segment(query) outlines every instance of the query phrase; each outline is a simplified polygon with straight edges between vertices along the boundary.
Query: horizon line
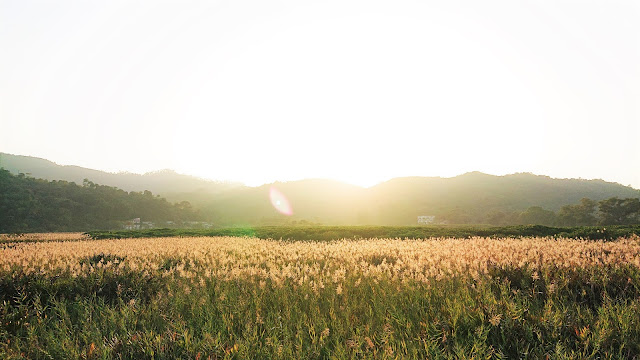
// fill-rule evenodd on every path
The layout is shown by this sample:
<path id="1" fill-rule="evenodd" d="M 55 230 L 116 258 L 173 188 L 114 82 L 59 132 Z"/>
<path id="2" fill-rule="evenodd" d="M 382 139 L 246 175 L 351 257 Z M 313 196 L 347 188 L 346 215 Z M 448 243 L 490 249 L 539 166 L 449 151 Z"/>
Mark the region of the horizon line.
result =
<path id="1" fill-rule="evenodd" d="M 204 181 L 223 183 L 236 184 L 242 186 L 254 188 L 281 183 L 297 182 L 301 181 L 316 180 L 330 181 L 350 185 L 364 189 L 371 188 L 376 186 L 396 179 L 411 178 L 451 179 L 470 174 L 478 174 L 495 177 L 503 177 L 524 174 L 535 176 L 546 177 L 555 180 L 571 180 L 602 181 L 608 183 L 616 184 L 636 190 L 640 191 L 640 189 L 614 181 L 609 181 L 599 178 L 568 177 L 564 178 L 524 171 L 505 174 L 500 175 L 492 174 L 477 170 L 473 170 L 451 176 L 439 176 L 413 175 L 395 176 L 368 186 L 352 183 L 327 177 L 313 177 L 284 180 L 280 179 L 255 185 L 251 185 L 239 180 L 225 179 L 227 180 L 209 178 L 191 174 L 179 172 L 170 168 L 166 168 L 144 172 L 135 172 L 123 170 L 116 172 L 70 164 L 61 164 L 54 161 L 36 156 L 15 154 L 0 152 L 0 155 L 4 154 L 13 156 L 30 158 L 42 160 L 64 167 L 75 167 L 88 170 L 101 172 L 106 174 L 115 175 L 135 175 L 142 176 L 156 174 L 164 172 L 171 172 L 181 176 L 185 176 Z M 4 168 L 1 163 L 0 168 Z"/>

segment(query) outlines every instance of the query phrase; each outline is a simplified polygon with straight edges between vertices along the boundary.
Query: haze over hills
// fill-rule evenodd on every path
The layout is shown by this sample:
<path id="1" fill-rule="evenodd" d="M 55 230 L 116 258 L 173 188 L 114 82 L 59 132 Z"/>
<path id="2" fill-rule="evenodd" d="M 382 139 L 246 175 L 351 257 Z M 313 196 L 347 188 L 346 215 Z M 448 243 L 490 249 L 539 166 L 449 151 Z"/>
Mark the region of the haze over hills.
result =
<path id="1" fill-rule="evenodd" d="M 48 160 L 34 157 L 0 153 L 0 167 L 4 168 L 14 174 L 23 173 L 31 177 L 49 180 L 62 180 L 82 184 L 85 178 L 95 183 L 119 188 L 126 191 L 141 191 L 148 190 L 156 194 L 160 194 L 170 200 L 178 198 L 180 193 L 195 193 L 214 194 L 242 185 L 237 183 L 207 180 L 187 175 L 179 174 L 172 170 L 162 170 L 145 174 L 125 173 L 112 173 L 71 165 L 60 165 Z"/>
<path id="2" fill-rule="evenodd" d="M 311 222 L 327 224 L 358 224 L 403 225 L 416 224 L 417 215 L 435 216 L 440 222 L 457 223 L 493 223 L 497 217 L 507 223 L 515 221 L 513 216 L 532 207 L 540 207 L 548 211 L 557 211 L 566 205 L 579 203 L 583 197 L 598 201 L 613 197 L 626 198 L 640 198 L 640 190 L 603 180 L 559 179 L 526 173 L 498 176 L 472 172 L 450 178 L 430 177 L 411 177 L 395 178 L 369 188 L 364 188 L 331 180 L 311 179 L 276 183 L 253 187 L 201 179 L 168 170 L 141 175 L 126 173 L 115 174 L 74 166 L 62 166 L 43 159 L 0 153 L 0 166 L 15 174 L 24 173 L 37 178 L 72 181 L 81 184 L 85 178 L 97 184 L 112 186 L 129 191 L 149 190 L 171 201 L 189 201 L 205 220 L 224 226 Z M 293 208 L 293 216 L 282 215 L 275 210 L 268 199 L 270 187 L 276 187 L 288 198 Z"/>
<path id="3" fill-rule="evenodd" d="M 289 198 L 295 212 L 289 221 L 304 220 L 333 224 L 358 224 L 403 225 L 416 224 L 417 215 L 431 215 L 449 223 L 488 223 L 489 216 L 500 212 L 505 213 L 521 212 L 533 206 L 539 206 L 547 210 L 556 211 L 565 205 L 579 203 L 583 197 L 598 201 L 613 197 L 626 198 L 640 198 L 640 191 L 629 187 L 600 180 L 558 179 L 525 173 L 502 176 L 488 175 L 476 171 L 451 178 L 427 177 L 415 177 L 395 178 L 367 189 L 329 180 L 303 180 L 287 182 L 279 182 L 254 188 L 238 188 L 211 199 L 203 199 L 195 205 L 205 214 L 212 214 L 217 221 L 228 224 L 239 222 L 244 224 L 277 223 L 283 219 L 269 203 L 268 193 L 271 186 L 275 186 Z"/>

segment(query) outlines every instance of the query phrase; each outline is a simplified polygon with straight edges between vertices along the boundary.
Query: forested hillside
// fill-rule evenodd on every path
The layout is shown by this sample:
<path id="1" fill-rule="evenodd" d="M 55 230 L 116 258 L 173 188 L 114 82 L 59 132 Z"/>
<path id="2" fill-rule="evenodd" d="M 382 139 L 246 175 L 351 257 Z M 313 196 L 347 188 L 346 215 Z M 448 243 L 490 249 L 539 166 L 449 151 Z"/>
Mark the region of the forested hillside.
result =
<path id="1" fill-rule="evenodd" d="M 473 172 L 450 178 L 405 177 L 389 180 L 370 189 L 370 203 L 365 210 L 367 215 L 377 221 L 384 219 L 390 224 L 403 224 L 419 215 L 435 215 L 438 221 L 455 224 L 484 224 L 503 225 L 535 223 L 549 225 L 573 226 L 578 225 L 594 225 L 597 221 L 564 224 L 562 220 L 553 216 L 551 212 L 561 215 L 563 207 L 580 203 L 585 198 L 592 200 L 597 204 L 591 205 L 591 215 L 595 216 L 598 209 L 597 202 L 614 197 L 621 198 L 640 198 L 640 191 L 630 187 L 601 180 L 567 179 L 557 179 L 546 176 L 523 173 L 500 176 L 489 175 L 478 172 Z M 547 218 L 528 216 L 539 208 L 547 212 Z"/>
<path id="2" fill-rule="evenodd" d="M 81 185 L 65 181 L 50 181 L 28 177 L 24 175 L 13 175 L 8 171 L 0 168 L 0 233 L 28 231 L 85 231 L 91 229 L 111 229 L 121 227 L 122 222 L 134 218 L 141 218 L 145 221 L 162 222 L 169 221 L 180 222 L 200 219 L 198 213 L 192 209 L 188 201 L 172 204 L 148 191 L 140 192 L 127 192 L 118 188 L 101 185 L 86 181 Z"/>
<path id="3" fill-rule="evenodd" d="M 479 173 L 471 173 L 451 178 L 436 178 L 420 177 L 396 178 L 370 188 L 363 188 L 334 181 L 317 179 L 275 183 L 254 188 L 247 187 L 235 189 L 212 197 L 202 197 L 193 204 L 201 210 L 203 215 L 214 220 L 218 224 L 227 226 L 244 225 L 273 225 L 315 223 L 338 225 L 417 225 L 417 216 L 433 216 L 436 224 L 488 224 L 495 225 L 540 224 L 554 226 L 571 226 L 594 225 L 601 223 L 634 223 L 635 216 L 630 216 L 622 220 L 600 219 L 600 202 L 611 198 L 624 199 L 637 199 L 614 204 L 613 208 L 623 207 L 632 213 L 640 194 L 636 189 L 600 180 L 558 179 L 530 174 L 516 174 L 504 176 L 496 176 Z M 293 209 L 293 216 L 280 215 L 269 202 L 269 189 L 274 186 L 287 197 Z"/>
<path id="4" fill-rule="evenodd" d="M 236 183 L 207 180 L 187 175 L 179 174 L 172 170 L 161 170 L 144 174 L 126 173 L 112 173 L 70 165 L 59 165 L 49 160 L 33 157 L 0 153 L 0 167 L 8 170 L 15 175 L 22 173 L 35 178 L 50 180 L 63 180 L 80 184 L 86 179 L 95 183 L 119 188 L 128 191 L 141 191 L 148 190 L 163 197 L 176 201 L 212 195 L 241 185 Z"/>
<path id="5" fill-rule="evenodd" d="M 113 174 L 72 166 L 61 166 L 46 160 L 0 153 L 0 167 L 9 166 L 3 173 L 4 181 L 11 185 L 11 190 L 5 190 L 2 201 L 7 210 L 1 216 L 5 224 L 1 229 L 56 230 L 117 228 L 120 221 L 136 217 L 155 222 L 173 221 L 175 225 L 187 219 L 198 219 L 222 226 L 297 225 L 321 224 L 332 225 L 418 225 L 417 216 L 428 216 L 437 224 L 488 224 L 497 226 L 536 224 L 551 226 L 578 226 L 604 224 L 632 224 L 638 222 L 636 212 L 640 190 L 603 180 L 559 179 L 526 173 L 497 176 L 473 172 L 449 178 L 433 177 L 413 177 L 395 178 L 368 188 L 322 179 L 309 179 L 268 184 L 256 187 L 200 179 L 167 171 L 145 174 Z M 278 213 L 270 202 L 269 193 L 272 188 L 278 189 L 290 202 L 293 214 L 289 216 Z M 160 196 L 183 205 L 174 205 L 156 196 Z M 89 181 L 77 180 L 81 176 L 85 176 Z M 21 168 L 26 175 L 19 175 Z M 32 179 L 41 178 L 53 181 Z"/>

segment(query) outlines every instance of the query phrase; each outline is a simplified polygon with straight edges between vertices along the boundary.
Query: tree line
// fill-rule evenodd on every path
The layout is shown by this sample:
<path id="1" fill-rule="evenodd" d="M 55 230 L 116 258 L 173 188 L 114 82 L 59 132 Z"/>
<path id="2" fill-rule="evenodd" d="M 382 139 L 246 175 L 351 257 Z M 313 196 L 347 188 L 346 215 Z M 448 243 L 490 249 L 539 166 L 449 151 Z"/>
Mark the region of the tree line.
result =
<path id="1" fill-rule="evenodd" d="M 414 224 L 416 211 L 412 206 L 412 197 L 398 197 L 395 203 L 385 205 L 379 218 L 348 218 L 348 211 L 339 214 L 333 220 L 313 206 L 294 217 L 278 216 L 266 199 L 251 201 L 244 197 L 216 201 L 216 212 L 204 207 L 196 209 L 187 201 L 172 203 L 148 191 L 138 192 L 128 192 L 111 186 L 99 185 L 87 180 L 80 184 L 64 181 L 50 181 L 29 177 L 23 174 L 14 175 L 0 167 L 0 232 L 109 230 L 121 228 L 124 221 L 136 218 L 155 223 L 156 227 L 165 227 L 168 220 L 174 223 L 171 227 L 181 227 L 187 221 L 214 221 L 218 225 L 226 218 L 226 225 L 251 224 L 273 218 L 268 224 L 288 225 L 316 223 L 353 225 Z M 640 199 L 612 197 L 601 201 L 583 198 L 579 203 L 561 206 L 556 212 L 539 206 L 532 206 L 520 211 L 517 203 L 510 201 L 497 205 L 486 199 L 453 208 L 423 212 L 435 215 L 436 223 L 459 224 L 488 224 L 498 226 L 535 224 L 540 225 L 566 227 L 640 224 Z M 337 209 L 358 211 L 358 204 L 340 204 Z M 297 204 L 317 205 L 318 201 L 297 201 Z M 255 215 L 256 221 L 247 221 L 247 213 Z"/>
<path id="2" fill-rule="evenodd" d="M 80 185 L 73 182 L 61 181 L 50 181 L 32 178 L 22 174 L 14 175 L 0 167 L 0 233 L 35 231 L 84 231 L 92 229 L 110 229 L 119 228 L 124 221 L 139 217 L 145 221 L 161 222 L 172 221 L 177 222 L 199 220 L 201 215 L 192 208 L 190 203 L 185 201 L 173 204 L 149 191 L 139 192 L 128 192 L 114 187 L 99 185 L 87 180 Z"/>
<path id="3" fill-rule="evenodd" d="M 578 204 L 564 205 L 557 211 L 548 210 L 538 206 L 532 206 L 524 211 L 514 211 L 510 212 L 500 211 L 491 211 L 487 213 L 485 222 L 494 225 L 522 225 L 533 224 L 551 226 L 573 227 L 578 226 L 611 225 L 628 225 L 640 223 L 640 198 L 623 198 L 613 197 L 608 199 L 597 201 L 584 197 Z M 438 217 L 441 222 L 455 223 L 466 216 L 464 212 L 455 210 Z"/>

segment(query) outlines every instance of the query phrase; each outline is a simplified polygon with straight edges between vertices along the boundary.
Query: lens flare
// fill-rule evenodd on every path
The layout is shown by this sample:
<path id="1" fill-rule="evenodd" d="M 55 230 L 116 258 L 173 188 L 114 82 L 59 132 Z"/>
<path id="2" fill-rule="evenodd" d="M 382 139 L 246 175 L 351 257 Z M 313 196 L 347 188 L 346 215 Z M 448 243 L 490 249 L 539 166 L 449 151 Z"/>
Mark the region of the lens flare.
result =
<path id="1" fill-rule="evenodd" d="M 285 215 L 289 216 L 293 214 L 292 208 L 288 200 L 284 195 L 284 194 L 277 189 L 273 186 L 271 186 L 269 193 L 270 200 L 273 207 L 279 212 Z"/>

